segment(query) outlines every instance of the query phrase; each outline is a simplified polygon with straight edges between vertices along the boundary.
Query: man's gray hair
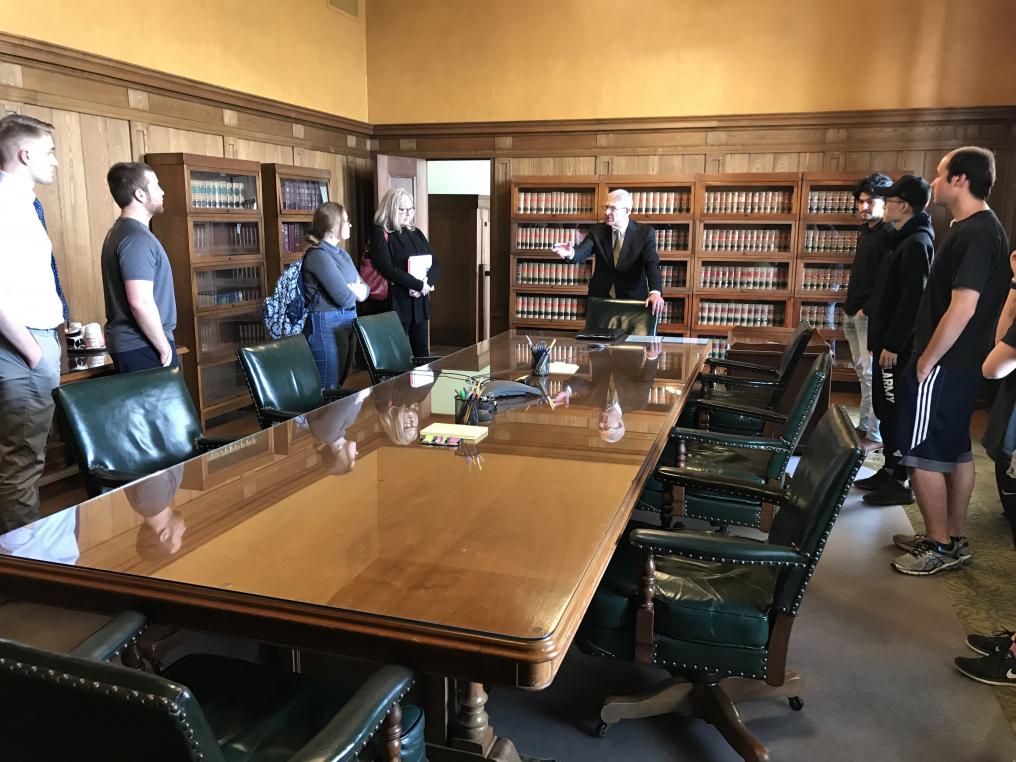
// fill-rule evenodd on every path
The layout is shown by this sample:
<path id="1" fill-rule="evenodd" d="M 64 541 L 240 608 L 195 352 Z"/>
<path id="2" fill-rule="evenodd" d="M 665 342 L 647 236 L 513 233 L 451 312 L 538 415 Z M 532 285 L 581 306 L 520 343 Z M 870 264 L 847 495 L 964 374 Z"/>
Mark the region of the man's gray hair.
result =
<path id="1" fill-rule="evenodd" d="M 624 189 L 616 189 L 607 194 L 607 201 L 613 201 L 615 205 L 619 205 L 631 210 L 633 206 L 633 198 L 631 193 Z"/>

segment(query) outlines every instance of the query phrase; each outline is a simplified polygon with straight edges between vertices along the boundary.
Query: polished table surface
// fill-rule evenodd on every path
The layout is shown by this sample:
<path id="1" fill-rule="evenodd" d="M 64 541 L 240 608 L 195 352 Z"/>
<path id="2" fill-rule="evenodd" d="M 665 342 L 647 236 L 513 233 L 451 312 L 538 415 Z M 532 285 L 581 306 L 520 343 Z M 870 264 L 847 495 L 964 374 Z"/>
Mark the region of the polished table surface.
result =
<path id="1" fill-rule="evenodd" d="M 702 343 L 625 343 L 598 349 L 561 335 L 553 358 L 578 364 L 577 372 L 546 377 L 543 396 L 503 401 L 483 442 L 457 449 L 421 446 L 417 432 L 429 423 L 452 421 L 454 392 L 472 375 L 516 379 L 528 373 L 529 352 L 524 335 L 511 332 L 445 357 L 437 362 L 0 537 L 0 594 L 110 611 L 139 606 L 153 619 L 281 644 L 400 662 L 410 667 L 476 681 L 542 688 L 553 679 L 639 494 L 710 346 Z"/>

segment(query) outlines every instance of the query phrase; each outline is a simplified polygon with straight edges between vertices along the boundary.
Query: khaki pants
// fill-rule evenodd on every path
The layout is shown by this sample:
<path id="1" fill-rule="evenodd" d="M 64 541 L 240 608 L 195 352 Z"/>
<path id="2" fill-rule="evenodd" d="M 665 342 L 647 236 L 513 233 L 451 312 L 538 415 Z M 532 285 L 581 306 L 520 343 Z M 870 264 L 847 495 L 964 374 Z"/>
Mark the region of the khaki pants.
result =
<path id="1" fill-rule="evenodd" d="M 54 410 L 52 391 L 59 383 L 60 351 L 56 330 L 31 330 L 43 351 L 43 357 L 35 369 L 29 369 L 22 355 L 5 340 L 0 337 L 0 532 L 6 532 L 39 518 L 38 482 L 45 464 L 46 445 Z"/>

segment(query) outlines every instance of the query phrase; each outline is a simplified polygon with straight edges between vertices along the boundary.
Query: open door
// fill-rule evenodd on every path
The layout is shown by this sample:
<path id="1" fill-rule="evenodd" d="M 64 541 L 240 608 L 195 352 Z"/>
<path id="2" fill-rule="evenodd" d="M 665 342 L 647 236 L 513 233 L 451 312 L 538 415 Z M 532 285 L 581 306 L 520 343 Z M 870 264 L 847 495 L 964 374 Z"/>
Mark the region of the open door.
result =
<path id="1" fill-rule="evenodd" d="M 429 239 L 429 218 L 427 176 L 427 160 L 406 157 L 377 154 L 376 162 L 375 207 L 379 202 L 385 192 L 391 188 L 402 188 L 412 195 L 416 209 L 415 224 Z"/>

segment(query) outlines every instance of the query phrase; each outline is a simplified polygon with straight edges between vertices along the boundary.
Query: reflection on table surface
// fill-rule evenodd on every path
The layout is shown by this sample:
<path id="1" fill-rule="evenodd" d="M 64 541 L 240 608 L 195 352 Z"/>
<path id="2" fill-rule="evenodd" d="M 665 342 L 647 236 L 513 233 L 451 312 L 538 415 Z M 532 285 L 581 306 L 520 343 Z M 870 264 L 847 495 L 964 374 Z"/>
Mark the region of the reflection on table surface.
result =
<path id="1" fill-rule="evenodd" d="M 634 343 L 599 348 L 559 336 L 552 359 L 579 365 L 576 373 L 540 378 L 541 396 L 503 400 L 483 442 L 454 449 L 421 446 L 418 431 L 433 421 L 451 422 L 454 393 L 476 375 L 517 380 L 528 373 L 529 349 L 523 334 L 507 333 L 449 356 L 425 368 L 374 387 L 93 500 L 25 528 L 0 549 L 42 561 L 309 604 L 521 640 L 540 639 L 553 632 L 581 582 L 591 557 L 614 539 L 607 530 L 620 525 L 665 440 L 684 392 L 709 350 L 708 344 Z M 49 537 L 54 527 L 64 527 L 62 538 Z M 556 334 L 533 334 L 531 338 L 552 340 Z"/>

